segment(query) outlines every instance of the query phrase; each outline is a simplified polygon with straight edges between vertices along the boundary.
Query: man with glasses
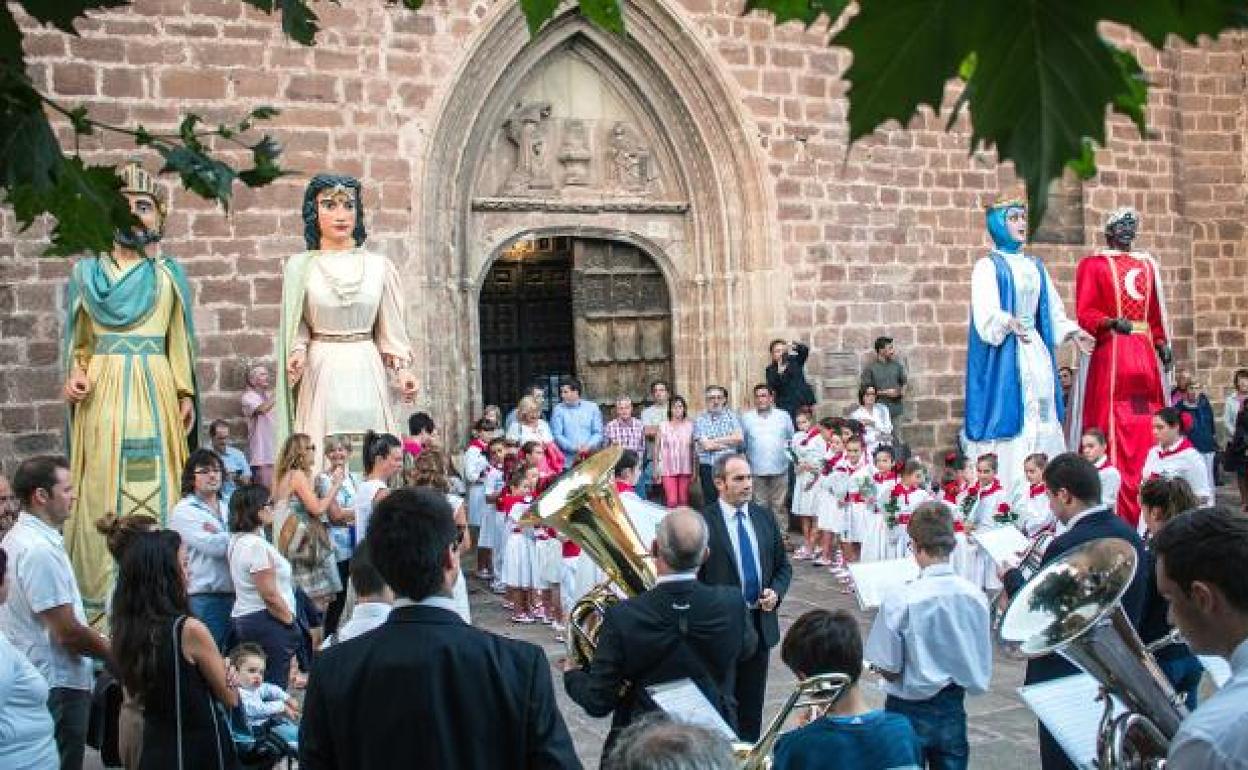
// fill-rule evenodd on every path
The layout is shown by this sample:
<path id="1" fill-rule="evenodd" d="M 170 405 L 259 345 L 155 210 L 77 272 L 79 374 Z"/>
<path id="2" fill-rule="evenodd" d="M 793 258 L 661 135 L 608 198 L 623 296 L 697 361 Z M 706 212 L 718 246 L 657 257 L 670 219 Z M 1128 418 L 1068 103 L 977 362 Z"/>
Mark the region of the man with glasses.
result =
<path id="1" fill-rule="evenodd" d="M 230 650 L 231 616 L 235 597 L 227 556 L 230 539 L 226 509 L 220 494 L 223 483 L 224 469 L 220 458 L 213 450 L 197 449 L 190 456 L 182 474 L 181 489 L 183 497 L 173 509 L 169 526 L 182 537 L 188 559 L 188 596 L 191 610 L 208 628 L 222 653 Z"/>
<path id="2" fill-rule="evenodd" d="M 580 768 L 569 733 L 557 706 L 547 656 L 538 646 L 471 627 L 456 614 L 452 590 L 461 572 L 459 537 L 451 508 L 443 494 L 428 488 L 405 488 L 392 492 L 376 506 L 364 543 L 369 558 L 397 598 L 386 622 L 371 632 L 321 653 L 311 674 L 299 739 L 300 768 L 384 768 L 416 766 L 442 768 Z M 489 740 L 464 740 L 466 725 L 486 725 Z"/>
<path id="3" fill-rule="evenodd" d="M 735 414 L 727 407 L 728 393 L 722 386 L 712 385 L 705 390 L 707 409 L 695 419 L 692 434 L 699 465 L 699 477 L 704 503 L 708 505 L 715 502 L 718 497 L 712 468 L 718 459 L 739 452 L 744 444 L 744 434 L 741 424 Z"/>
<path id="4" fill-rule="evenodd" d="M 61 769 L 77 770 L 82 767 L 93 685 L 93 658 L 107 661 L 111 652 L 106 638 L 88 626 L 81 595 L 61 536 L 76 498 L 66 458 L 39 455 L 23 462 L 16 471 L 13 485 L 23 507 L 16 524 L 0 542 L 9 559 L 9 597 L 0 607 L 0 631 L 41 673 L 49 685 L 47 704 L 53 719 Z"/>

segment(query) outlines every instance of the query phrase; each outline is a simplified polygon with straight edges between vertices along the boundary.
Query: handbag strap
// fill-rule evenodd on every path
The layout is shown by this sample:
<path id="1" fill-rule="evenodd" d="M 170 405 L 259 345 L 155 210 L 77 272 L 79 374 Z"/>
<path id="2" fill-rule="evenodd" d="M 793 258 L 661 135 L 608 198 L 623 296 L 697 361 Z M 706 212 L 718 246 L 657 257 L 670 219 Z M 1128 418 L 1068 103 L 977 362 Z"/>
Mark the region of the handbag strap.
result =
<path id="1" fill-rule="evenodd" d="M 175 712 L 176 734 L 178 769 L 182 770 L 184 765 L 183 752 L 182 708 L 181 691 L 181 668 L 180 663 L 181 653 L 180 632 L 187 616 L 183 615 L 178 617 L 171 626 L 172 632 L 173 667 L 175 691 Z"/>

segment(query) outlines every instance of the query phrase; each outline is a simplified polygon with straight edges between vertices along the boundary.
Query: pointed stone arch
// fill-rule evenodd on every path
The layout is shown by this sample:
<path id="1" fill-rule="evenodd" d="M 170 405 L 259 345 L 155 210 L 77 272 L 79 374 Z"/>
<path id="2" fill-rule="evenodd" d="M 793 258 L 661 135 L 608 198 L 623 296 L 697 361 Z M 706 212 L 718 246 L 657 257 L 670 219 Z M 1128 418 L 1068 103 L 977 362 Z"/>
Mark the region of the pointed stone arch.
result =
<path id="1" fill-rule="evenodd" d="M 416 353 L 427 362 L 435 409 L 462 422 L 479 403 L 477 300 L 482 281 L 500 247 L 534 231 L 589 231 L 647 244 L 647 252 L 661 267 L 671 291 L 677 387 L 693 393 L 712 382 L 730 385 L 739 393 L 758 376 L 765 337 L 778 313 L 763 287 L 772 268 L 776 241 L 769 188 L 763 182 L 756 132 L 739 111 L 739 98 L 705 45 L 679 12 L 661 0 L 644 0 L 623 6 L 627 35 L 617 36 L 598 30 L 573 11 L 564 12 L 531 40 L 518 6 L 504 3 L 486 23 L 444 94 L 428 139 L 416 206 L 420 248 L 412 268 L 424 277 L 421 303 L 432 301 L 437 310 L 421 309 L 427 327 L 416 335 L 426 347 Z M 634 111 L 663 177 L 658 194 L 600 196 L 503 185 L 506 194 L 499 194 L 499 172 L 482 173 L 506 121 L 541 120 L 516 116 L 517 100 L 543 66 L 559 56 L 570 56 L 597 72 L 609 89 Z"/>

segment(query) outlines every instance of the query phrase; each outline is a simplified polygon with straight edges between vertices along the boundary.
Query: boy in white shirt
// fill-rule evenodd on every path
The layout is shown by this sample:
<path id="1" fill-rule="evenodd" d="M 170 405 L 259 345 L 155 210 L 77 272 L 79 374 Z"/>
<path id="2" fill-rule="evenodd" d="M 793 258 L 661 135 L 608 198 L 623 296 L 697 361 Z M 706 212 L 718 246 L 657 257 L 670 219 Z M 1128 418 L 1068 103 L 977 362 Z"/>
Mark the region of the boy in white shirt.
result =
<path id="1" fill-rule="evenodd" d="M 240 701 L 249 727 L 256 728 L 268 725 L 275 733 L 289 744 L 295 745 L 297 741 L 299 707 L 298 702 L 279 686 L 264 681 L 266 665 L 266 655 L 263 648 L 255 643 L 248 642 L 237 645 L 229 654 L 229 661 L 238 674 Z"/>

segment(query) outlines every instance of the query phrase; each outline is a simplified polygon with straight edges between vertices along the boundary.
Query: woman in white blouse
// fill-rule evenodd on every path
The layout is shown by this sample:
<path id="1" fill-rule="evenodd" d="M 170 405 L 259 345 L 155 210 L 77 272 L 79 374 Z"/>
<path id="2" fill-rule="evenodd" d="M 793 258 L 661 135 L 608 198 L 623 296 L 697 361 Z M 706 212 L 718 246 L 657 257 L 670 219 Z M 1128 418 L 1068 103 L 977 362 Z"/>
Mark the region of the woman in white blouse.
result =
<path id="1" fill-rule="evenodd" d="M 235 600 L 232 615 L 237 642 L 256 642 L 266 651 L 265 681 L 284 688 L 289 686 L 290 662 L 302 638 L 297 622 L 291 563 L 264 538 L 263 529 L 273 522 L 273 504 L 265 487 L 253 484 L 241 487 L 235 491 L 230 504 L 230 525 L 231 535 L 228 556 L 231 577 L 235 588 Z"/>
<path id="2" fill-rule="evenodd" d="M 891 445 L 893 427 L 890 414 L 887 407 L 877 402 L 877 392 L 874 386 L 868 385 L 859 389 L 859 407 L 849 416 L 863 425 L 863 437 L 868 457 L 873 457 L 876 449 L 881 444 Z"/>
<path id="3" fill-rule="evenodd" d="M 531 396 L 524 396 L 519 400 L 516 410 L 516 420 L 507 431 L 506 437 L 520 445 L 532 441 L 539 441 L 545 446 L 553 441 L 553 435 L 547 422 L 541 418 L 540 408 L 536 400 Z"/>
<path id="4" fill-rule="evenodd" d="M 54 735 L 54 724 L 47 706 L 48 686 L 44 676 L 0 633 L 0 767 L 25 768 L 58 767 L 59 761 Z M 8 590 L 6 580 L 6 552 L 0 548 L 0 606 L 6 601 Z"/>

